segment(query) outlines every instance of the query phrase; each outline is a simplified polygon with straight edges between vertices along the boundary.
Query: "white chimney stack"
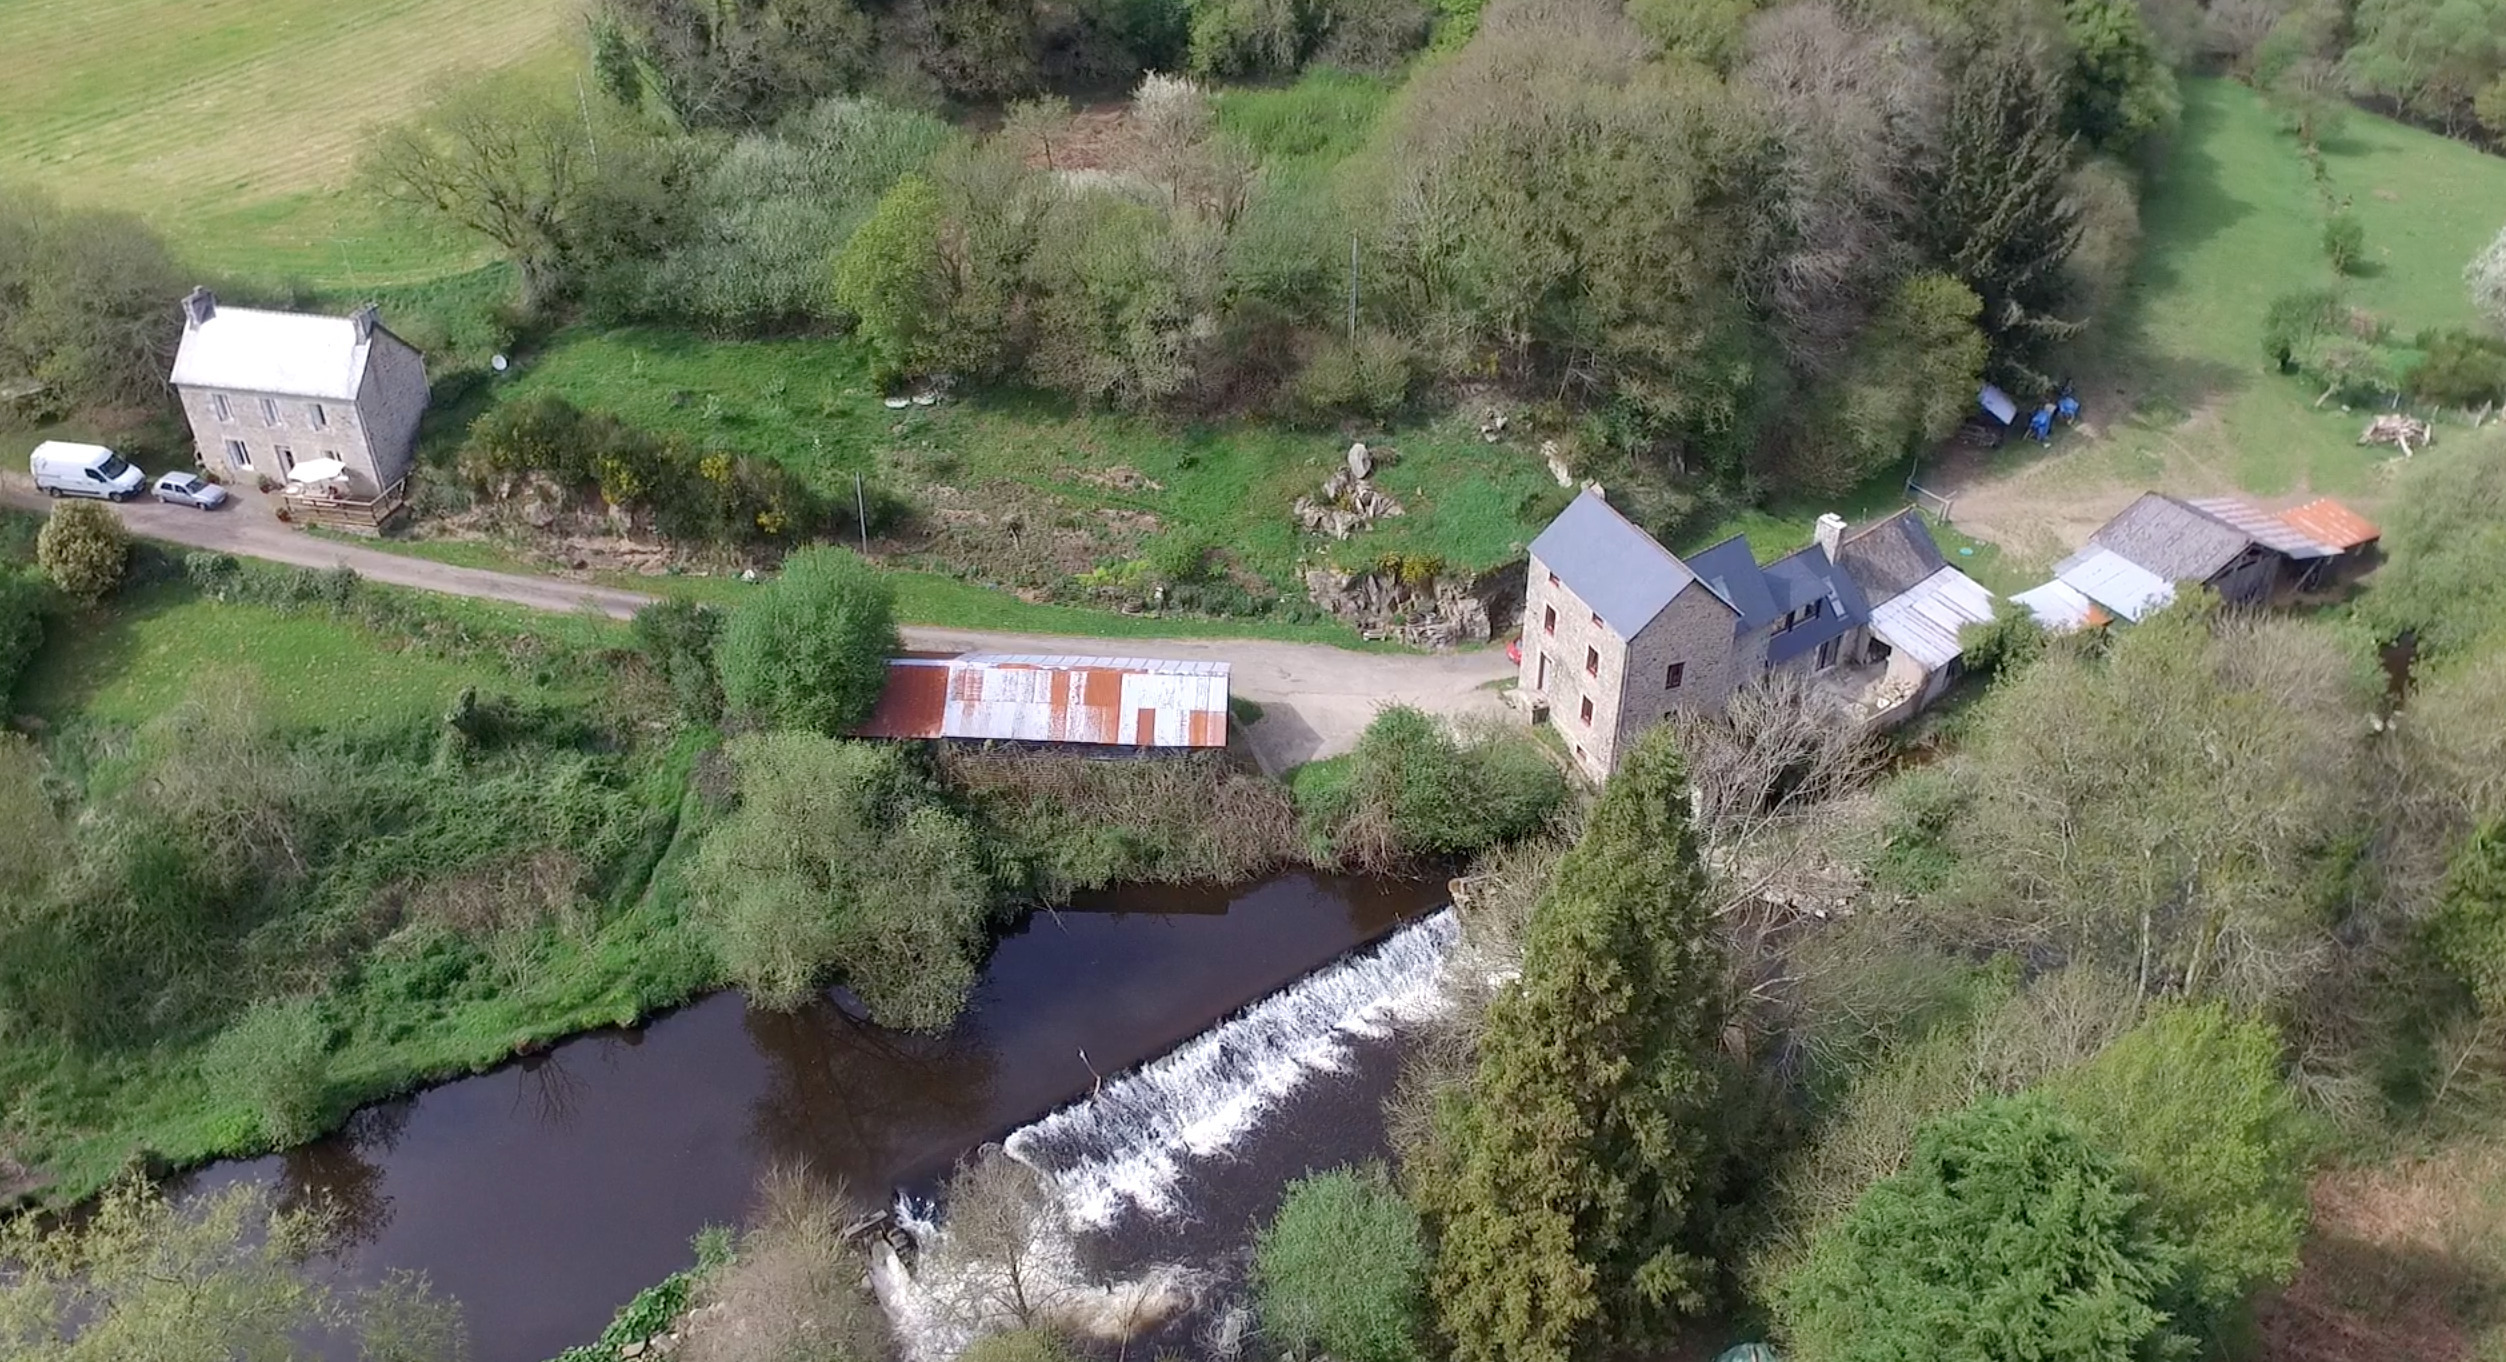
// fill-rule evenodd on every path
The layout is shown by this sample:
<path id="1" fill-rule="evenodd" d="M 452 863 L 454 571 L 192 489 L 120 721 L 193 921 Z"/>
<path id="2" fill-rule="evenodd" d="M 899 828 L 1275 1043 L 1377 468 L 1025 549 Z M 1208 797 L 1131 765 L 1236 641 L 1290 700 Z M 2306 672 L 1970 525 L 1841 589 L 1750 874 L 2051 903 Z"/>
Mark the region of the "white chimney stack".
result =
<path id="1" fill-rule="evenodd" d="M 1841 540 L 1847 528 L 1847 521 L 1833 512 L 1822 514 L 1816 523 L 1814 538 L 1832 563 L 1839 560 Z"/>
<path id="2" fill-rule="evenodd" d="M 368 341 L 378 321 L 378 306 L 369 302 L 354 309 L 350 315 L 356 340 L 360 343 Z"/>
<path id="3" fill-rule="evenodd" d="M 187 329 L 194 329 L 205 324 L 216 312 L 216 301 L 214 295 L 205 287 L 197 286 L 182 300 Z"/>

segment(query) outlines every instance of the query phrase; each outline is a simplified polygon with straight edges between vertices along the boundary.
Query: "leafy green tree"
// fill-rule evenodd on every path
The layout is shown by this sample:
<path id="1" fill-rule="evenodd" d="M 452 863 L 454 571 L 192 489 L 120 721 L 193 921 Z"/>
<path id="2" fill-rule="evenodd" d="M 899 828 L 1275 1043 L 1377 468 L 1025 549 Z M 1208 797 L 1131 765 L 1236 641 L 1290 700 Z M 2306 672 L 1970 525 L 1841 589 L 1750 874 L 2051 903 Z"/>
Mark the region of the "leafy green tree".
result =
<path id="1" fill-rule="evenodd" d="M 39 652 L 44 636 L 44 587 L 32 574 L 0 563 L 0 705 L 3 705 Z"/>
<path id="2" fill-rule="evenodd" d="M 2506 1016 L 2506 823 L 2493 822 L 2476 830 L 2464 843 L 2449 866 L 2437 904 L 2422 926 L 2423 938 L 2441 967 L 2468 986 L 2482 1011 Z"/>
<path id="3" fill-rule="evenodd" d="M 2174 1329 L 2163 1305 L 2181 1270 L 2182 1250 L 2159 1231 L 2114 1164 L 2044 1098 L 1989 1099 L 1928 1124 L 1906 1169 L 1870 1187 L 1848 1214 L 1822 1232 L 1780 1290 L 1776 1308 L 1791 1355 L 1805 1362 L 1874 1362 L 1919 1358 L 1932 1362 L 2000 1362 L 2013 1358 L 2062 1359 L 2066 1362 L 2154 1362 L 2189 1355 L 2193 1341 Z"/>
<path id="4" fill-rule="evenodd" d="M 2352 17 L 2353 39 L 2340 64 L 2354 93 L 2392 98 L 2414 116 L 2432 120 L 2454 135 L 2466 130 L 2475 122 L 2475 100 L 2506 71 L 2506 0 L 2359 0 Z"/>
<path id="5" fill-rule="evenodd" d="M 2306 1222 L 2307 1132 L 2293 1092 L 2282 1077 L 2280 1037 L 2266 1021 L 2235 1017 L 2221 1004 L 2165 1007 L 2090 1061 L 2047 1085 L 2057 1101 L 2146 1196 L 2153 1221 L 2185 1249 L 2186 1297 L 2174 1310 L 2178 1328 L 2222 1339 L 2242 1335 L 2246 1303 L 2259 1288 L 2291 1280 Z"/>
<path id="6" fill-rule="evenodd" d="M 809 733 L 787 731 L 740 738 L 729 750 L 738 773 L 739 807 L 707 836 L 690 875 L 701 924 L 731 977 L 761 1006 L 783 1010 L 802 1005 L 833 975 L 860 997 L 876 1021 L 905 1029 L 940 1030 L 956 1015 L 970 989 L 993 906 L 987 858 L 970 822 L 943 804 L 937 791 L 895 746 L 843 742 Z"/>
<path id="7" fill-rule="evenodd" d="M 817 100 L 855 88 L 867 74 L 875 37 L 868 17 L 850 0 L 603 0 L 593 26 L 595 71 L 605 91 L 627 108 L 648 108 L 680 127 L 744 129 L 767 125 Z"/>
<path id="8" fill-rule="evenodd" d="M 891 379 L 915 371 L 925 358 L 924 335 L 939 305 L 942 282 L 940 254 L 942 203 L 931 181 L 919 175 L 907 175 L 884 194 L 869 217 L 845 245 L 834 262 L 834 293 L 839 304 L 856 316 L 858 329 Z"/>
<path id="9" fill-rule="evenodd" d="M 1718 1094 L 1722 980 L 1689 811 L 1688 777 L 1668 726 L 1647 733 L 1596 802 L 1583 838 L 1561 861 L 1528 926 L 1521 977 L 1491 1004 L 1475 1076 L 1437 1115 L 1435 1138 L 1412 1172 L 1419 1206 L 1431 1225 L 1437 1250 L 1430 1282 L 1442 1332 L 1461 1362 L 1559 1362 L 1660 1338 L 1682 1313 L 1702 1309 L 1713 1271 L 1703 1252 L 1714 1210 L 1712 1119 Z"/>
<path id="10" fill-rule="evenodd" d="M 2493 433 L 2441 439 L 2409 460 L 2399 473 L 2394 498 L 2381 518 L 2385 561 L 2360 599 L 2359 611 L 2383 639 L 2413 633 L 2424 663 L 2473 657 L 2506 633 L 2506 489 L 2506 442 Z"/>
<path id="11" fill-rule="evenodd" d="M 456 1306 L 429 1291 L 422 1278 L 396 1273 L 378 1286 L 354 1293 L 333 1285 L 310 1261 L 338 1243 L 338 1223 L 324 1206 L 278 1209 L 262 1187 L 236 1186 L 173 1202 L 140 1178 L 116 1183 L 83 1215 L 65 1218 L 21 1214 L 0 1226 L 0 1353 L 18 1362 L 103 1362 L 108 1359 L 232 1359 L 236 1362 L 280 1362 L 317 1356 L 356 1357 L 362 1362 L 455 1362 L 466 1354 Z"/>
<path id="12" fill-rule="evenodd" d="M 1256 1245 L 1254 1284 L 1264 1336 L 1297 1356 L 1327 1355 L 1345 1362 L 1416 1362 L 1426 1311 L 1424 1292 L 1426 1259 L 1417 1212 L 1403 1199 L 1379 1164 L 1359 1169 L 1338 1169 L 1302 1178 L 1290 1186 L 1279 1211 Z"/>
<path id="13" fill-rule="evenodd" d="M 2180 114 L 2181 103 L 2174 77 L 2144 16 L 2139 0 L 2064 0 L 2063 13 L 2072 66 L 2065 125 L 2101 151 L 2127 153 L 2151 135 L 2170 129 Z"/>
<path id="14" fill-rule="evenodd" d="M 724 613 L 714 607 L 680 598 L 668 598 L 639 609 L 632 620 L 632 630 L 647 660 L 668 682 L 683 714 L 704 721 L 719 716 L 722 704 L 721 685 L 714 666 L 714 653 L 723 625 Z"/>
<path id="15" fill-rule="evenodd" d="M 715 653 L 724 695 L 731 711 L 754 722 L 831 734 L 850 730 L 868 717 L 887 679 L 887 663 L 902 647 L 893 619 L 893 590 L 873 566 L 846 549 L 816 546 L 788 556 L 778 577 L 733 612 Z"/>
<path id="16" fill-rule="evenodd" d="M 1466 744 L 1438 719 L 1410 706 L 1389 706 L 1370 722 L 1350 759 L 1350 780 L 1326 807 L 1312 810 L 1322 823 L 1336 824 L 1335 841 L 1363 862 L 1468 854 L 1529 833 L 1548 820 L 1563 802 L 1567 790 L 1554 762 L 1517 732 L 1490 733 Z"/>
<path id="17" fill-rule="evenodd" d="M 1965 284 L 1945 274 L 1923 273 L 1901 282 L 1860 340 L 1843 381 L 1836 428 L 1853 457 L 1820 467 L 1810 480 L 1816 490 L 1840 492 L 1861 484 L 1877 471 L 1951 434 L 1970 408 L 1985 365 L 1987 344 L 1977 324 L 1982 302 Z"/>
<path id="18" fill-rule="evenodd" d="M 161 240 L 135 216 L 102 210 L 65 208 L 44 192 L 13 186 L 0 190 L 0 384 L 28 378 L 47 386 L 21 405 L 28 416 L 57 416 L 84 405 L 145 407 L 163 401 L 165 375 L 181 330 L 180 310 L 171 302 L 184 290 L 184 277 Z"/>
<path id="19" fill-rule="evenodd" d="M 53 508 L 37 538 L 37 562 L 52 583 L 70 597 L 92 605 L 112 593 L 122 580 L 129 558 L 130 536 L 118 515 L 99 502 L 84 500 L 62 502 Z"/>
<path id="20" fill-rule="evenodd" d="M 2076 328 L 2056 314 L 2064 295 L 2064 266 L 2080 239 L 2079 207 L 2064 190 L 2073 165 L 2074 140 L 2064 129 L 2065 86 L 2041 42 L 2028 38 L 2021 27 L 2003 41 L 1958 54 L 1952 65 L 1952 86 L 1939 154 L 1926 179 L 1922 220 L 1928 228 L 1930 255 L 1980 296 L 1981 320 L 1995 371 L 2030 388 L 2045 386 L 2035 368 L 2047 347 Z"/>

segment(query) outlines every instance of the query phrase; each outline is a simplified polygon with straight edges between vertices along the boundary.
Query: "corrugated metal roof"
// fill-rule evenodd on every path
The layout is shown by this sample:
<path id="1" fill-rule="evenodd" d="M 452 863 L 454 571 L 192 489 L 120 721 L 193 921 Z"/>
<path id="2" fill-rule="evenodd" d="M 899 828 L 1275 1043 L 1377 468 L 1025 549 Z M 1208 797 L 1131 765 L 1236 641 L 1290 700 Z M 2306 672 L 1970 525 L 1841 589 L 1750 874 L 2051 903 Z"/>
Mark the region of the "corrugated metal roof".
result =
<path id="1" fill-rule="evenodd" d="M 2380 531 L 2377 526 L 2328 496 L 2282 513 L 2279 518 L 2305 536 L 2343 552 L 2351 551 L 2380 539 Z"/>
<path id="2" fill-rule="evenodd" d="M 901 658 L 890 661 L 888 683 L 869 722 L 855 732 L 869 737 L 991 739 L 1165 748 L 1225 747 L 1227 741 L 1228 665 L 1220 662 L 1037 655 L 969 654 L 952 658 Z"/>
<path id="3" fill-rule="evenodd" d="M 1633 639 L 1684 588 L 1699 578 L 1689 567 L 1592 491 L 1585 491 L 1534 540 L 1528 551 L 1623 639 Z"/>
<path id="4" fill-rule="evenodd" d="M 1870 632 L 1893 649 L 1911 655 L 1929 671 L 1945 667 L 1960 655 L 1960 631 L 1968 624 L 1990 623 L 1994 612 L 1994 594 L 1956 568 L 1945 566 L 1870 611 Z"/>
<path id="5" fill-rule="evenodd" d="M 2071 631 L 2092 623 L 2098 607 L 2089 597 L 2057 578 L 2023 592 L 2016 593 L 2012 599 L 2030 610 L 2034 617 L 2047 628 L 2059 632 Z"/>
<path id="6" fill-rule="evenodd" d="M 2189 505 L 2226 523 L 2260 543 L 2293 559 L 2310 559 L 2336 556 L 2340 550 L 2337 546 L 2317 540 L 2286 521 L 2238 498 L 2229 497 L 2189 498 Z"/>
<path id="7" fill-rule="evenodd" d="M 2171 582 L 2112 551 L 2092 546 L 2056 565 L 2056 578 L 2124 619 L 2135 622 L 2172 601 L 2176 590 Z"/>
<path id="8" fill-rule="evenodd" d="M 369 342 L 360 339 L 352 318 L 220 306 L 203 322 L 186 325 L 170 377 L 173 386 L 234 390 L 353 401 L 362 383 Z"/>

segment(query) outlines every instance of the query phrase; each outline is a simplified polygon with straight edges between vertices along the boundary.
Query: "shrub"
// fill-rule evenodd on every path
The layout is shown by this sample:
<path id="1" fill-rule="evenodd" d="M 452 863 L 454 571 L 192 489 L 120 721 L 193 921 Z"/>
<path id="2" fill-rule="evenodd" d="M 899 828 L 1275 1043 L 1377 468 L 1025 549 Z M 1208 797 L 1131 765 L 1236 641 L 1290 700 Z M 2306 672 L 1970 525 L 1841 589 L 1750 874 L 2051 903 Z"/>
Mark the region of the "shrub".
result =
<path id="1" fill-rule="evenodd" d="M 1919 1136 L 1909 1166 L 1869 1188 L 1848 1214 L 1818 1235 L 1805 1262 L 1785 1279 L 1776 1304 L 1792 1356 L 1811 1362 L 1887 1357 L 2162 1357 L 2190 1353 L 2193 1341 L 2175 1332 L 2161 1303 L 2181 1267 L 2182 1250 L 2159 1234 L 2112 1162 L 2045 1098 L 2025 1097 L 1987 1100 L 1928 1124 Z"/>
<path id="2" fill-rule="evenodd" d="M 923 337 L 929 320 L 938 310 L 943 282 L 941 260 L 942 202 L 932 182 L 919 174 L 905 176 L 886 192 L 834 261 L 833 288 L 835 300 L 856 318 L 858 333 L 877 356 L 881 382 L 890 384 L 917 370 L 926 358 Z"/>
<path id="3" fill-rule="evenodd" d="M 719 715 L 722 705 L 721 687 L 715 672 L 714 653 L 724 619 L 721 610 L 681 598 L 671 598 L 641 608 L 631 624 L 639 647 L 655 670 L 666 679 L 683 714 L 706 721 Z"/>
<path id="4" fill-rule="evenodd" d="M 2020 672 L 2042 655 L 2050 638 L 2045 628 L 2025 606 L 2006 599 L 1998 604 L 1991 622 L 1964 626 L 1960 633 L 1960 656 L 1968 673 L 1985 677 Z"/>
<path id="5" fill-rule="evenodd" d="M 102 504 L 90 501 L 69 501 L 55 506 L 38 538 L 38 562 L 49 579 L 70 597 L 93 605 L 117 588 L 127 567 L 130 549 L 129 536 L 119 517 Z"/>
<path id="6" fill-rule="evenodd" d="M 1497 728 L 1463 741 L 1432 716 L 1404 705 L 1383 709 L 1362 734 L 1352 757 L 1347 781 L 1325 783 L 1305 806 L 1309 823 L 1360 864 L 1381 864 L 1415 857 L 1465 855 L 1536 830 L 1562 805 L 1566 789 L 1563 775 L 1527 733 Z"/>
<path id="7" fill-rule="evenodd" d="M 787 557 L 780 576 L 732 614 L 715 653 L 724 696 L 732 711 L 755 722 L 832 734 L 851 729 L 868 717 L 885 683 L 888 659 L 902 648 L 893 619 L 893 590 L 872 566 L 848 550 L 818 546 Z"/>
<path id="8" fill-rule="evenodd" d="M 42 646 L 44 632 L 43 607 L 44 588 L 30 573 L 0 564 L 0 705 L 4 705 Z"/>
<path id="9" fill-rule="evenodd" d="M 903 748 L 841 742 L 809 733 L 785 732 L 741 738 L 729 750 L 738 772 L 739 808 L 707 836 L 691 874 L 700 919 L 730 975 L 760 1006 L 782 1009 L 803 1004 L 830 974 L 840 977 L 882 1025 L 937 1031 L 953 1019 L 971 988 L 993 901 L 988 859 L 971 823 L 940 802 L 938 791 L 908 764 Z"/>
<path id="10" fill-rule="evenodd" d="M 2321 238 L 2323 253 L 2337 273 L 2346 276 L 2358 274 L 2365 263 L 2365 240 L 2363 224 L 2349 213 L 2335 213 L 2325 224 Z"/>
<path id="11" fill-rule="evenodd" d="M 2446 406 L 2470 408 L 2506 400 L 2506 341 L 2461 329 L 2449 329 L 2420 336 L 2417 343 L 2422 356 L 2404 377 L 2404 387 L 2414 398 Z"/>
<path id="12" fill-rule="evenodd" d="M 258 1116 L 264 1138 L 277 1147 L 293 1146 L 319 1133 L 327 1108 L 328 1030 L 312 1001 L 257 1004 L 213 1041 L 201 1061 L 204 1073 L 217 1092 L 250 1105 Z"/>
<path id="13" fill-rule="evenodd" d="M 2494 331 L 2506 336 L 2506 228 L 2501 228 L 2496 238 L 2465 269 L 2465 279 L 2473 307 Z"/>
<path id="14" fill-rule="evenodd" d="M 1289 1187 L 1277 1216 L 1258 1238 L 1253 1278 L 1264 1336 L 1295 1355 L 1327 1355 L 1343 1362 L 1416 1362 L 1425 1307 L 1426 1255 L 1417 1213 L 1398 1193 L 1379 1164 L 1359 1169 L 1340 1169 L 1301 1178 Z"/>
<path id="15" fill-rule="evenodd" d="M 2222 1005 L 2168 1007 L 2127 1033 L 2086 1064 L 2049 1085 L 2058 1102 L 2148 1197 L 2155 1222 L 2184 1246 L 2190 1300 L 2173 1308 L 2177 1322 L 2195 1333 L 2239 1333 L 2243 1303 L 2262 1285 L 2287 1282 L 2294 1273 L 2306 1218 L 2307 1141 L 2294 1095 L 2280 1075 L 2280 1038 L 2266 1021 L 2233 1018 Z"/>

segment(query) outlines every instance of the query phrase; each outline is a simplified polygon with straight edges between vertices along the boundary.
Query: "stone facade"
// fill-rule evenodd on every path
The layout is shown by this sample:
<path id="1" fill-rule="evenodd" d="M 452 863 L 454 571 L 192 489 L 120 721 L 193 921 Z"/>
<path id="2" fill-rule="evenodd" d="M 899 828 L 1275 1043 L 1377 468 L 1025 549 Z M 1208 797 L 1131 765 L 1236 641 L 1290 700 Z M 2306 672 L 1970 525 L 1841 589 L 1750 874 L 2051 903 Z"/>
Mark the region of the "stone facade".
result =
<path id="1" fill-rule="evenodd" d="M 1606 779 L 1621 755 L 1644 731 L 1679 708 L 1716 708 L 1765 667 L 1765 634 L 1737 634 L 1735 613 L 1701 584 L 1691 582 L 1631 640 L 1621 638 L 1536 556 L 1529 562 L 1519 686 L 1546 703 L 1548 719 L 1566 739 L 1579 767 L 1596 780 Z M 1670 685 L 1672 666 L 1680 666 L 1678 686 Z"/>
<path id="2" fill-rule="evenodd" d="M 251 483 L 263 477 L 282 482 L 294 466 L 321 459 L 337 459 L 347 470 L 348 495 L 369 500 L 404 479 L 412 463 L 419 421 L 428 403 L 429 387 L 421 354 L 378 324 L 369 306 L 349 319 L 365 337 L 364 366 L 352 400 L 233 386 L 178 385 L 177 391 L 193 436 L 199 465 L 228 480 Z"/>

